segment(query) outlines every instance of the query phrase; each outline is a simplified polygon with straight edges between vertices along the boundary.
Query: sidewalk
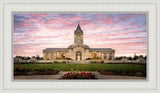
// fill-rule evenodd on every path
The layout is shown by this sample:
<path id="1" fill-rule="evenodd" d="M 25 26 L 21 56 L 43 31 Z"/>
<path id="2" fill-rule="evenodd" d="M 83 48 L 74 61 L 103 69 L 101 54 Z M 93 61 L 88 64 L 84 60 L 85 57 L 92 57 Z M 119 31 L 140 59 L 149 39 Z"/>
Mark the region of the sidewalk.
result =
<path id="1" fill-rule="evenodd" d="M 60 79 L 64 74 L 68 72 L 69 71 L 64 71 L 62 72 L 62 71 L 57 74 L 55 75 L 26 75 L 14 76 L 14 79 L 17 80 L 28 79 L 26 80 L 31 79 L 33 79 L 31 80 L 36 79 Z M 96 75 L 98 79 L 137 79 L 144 80 L 147 78 L 145 77 L 130 76 L 126 76 L 114 75 L 102 75 L 98 72 L 94 71 L 89 71 L 87 72 L 95 73 L 95 75 Z"/>

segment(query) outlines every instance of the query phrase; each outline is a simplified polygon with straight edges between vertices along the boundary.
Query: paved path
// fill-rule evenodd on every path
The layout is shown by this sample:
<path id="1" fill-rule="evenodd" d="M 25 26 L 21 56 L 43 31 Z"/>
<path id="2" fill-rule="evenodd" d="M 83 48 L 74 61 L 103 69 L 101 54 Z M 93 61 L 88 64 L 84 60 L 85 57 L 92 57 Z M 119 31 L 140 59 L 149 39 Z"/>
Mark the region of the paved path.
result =
<path id="1" fill-rule="evenodd" d="M 26 75 L 14 76 L 15 81 L 16 80 L 21 79 L 33 79 L 31 80 L 36 79 L 59 79 L 66 73 L 68 72 L 66 71 L 61 72 L 63 71 L 59 72 L 58 74 L 54 75 Z M 95 73 L 95 75 L 96 75 L 98 79 L 138 79 L 142 80 L 140 79 L 145 80 L 146 78 L 147 77 L 143 77 L 131 76 L 127 76 L 113 75 L 102 75 L 98 72 L 94 71 L 87 71 L 90 72 Z"/>

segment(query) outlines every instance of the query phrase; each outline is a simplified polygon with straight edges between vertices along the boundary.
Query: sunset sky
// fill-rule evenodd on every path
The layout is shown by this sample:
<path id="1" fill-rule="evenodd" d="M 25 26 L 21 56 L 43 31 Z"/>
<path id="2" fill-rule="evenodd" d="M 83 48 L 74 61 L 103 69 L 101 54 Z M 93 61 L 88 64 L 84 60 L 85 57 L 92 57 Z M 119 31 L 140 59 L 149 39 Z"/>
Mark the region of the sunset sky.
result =
<path id="1" fill-rule="evenodd" d="M 111 48 L 115 49 L 115 56 L 133 56 L 135 52 L 138 55 L 146 55 L 147 51 L 147 18 L 146 14 L 140 13 L 111 13 L 68 13 L 64 14 L 60 13 L 15 13 L 14 16 L 14 25 L 13 40 L 14 48 L 13 53 L 14 51 L 14 56 L 18 55 L 25 56 L 34 56 L 38 54 L 42 57 L 42 50 L 46 48 L 66 48 L 70 45 L 74 43 L 74 32 L 77 26 L 78 22 L 79 21 L 82 31 L 83 29 L 84 37 L 84 44 L 86 44 L 91 48 Z"/>

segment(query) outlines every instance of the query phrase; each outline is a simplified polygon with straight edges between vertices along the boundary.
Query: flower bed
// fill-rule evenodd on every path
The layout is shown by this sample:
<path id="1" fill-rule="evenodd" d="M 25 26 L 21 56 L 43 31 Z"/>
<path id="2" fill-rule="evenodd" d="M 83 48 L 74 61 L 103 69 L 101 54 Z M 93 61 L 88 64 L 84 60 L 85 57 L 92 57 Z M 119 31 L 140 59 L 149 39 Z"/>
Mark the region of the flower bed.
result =
<path id="1" fill-rule="evenodd" d="M 44 67 L 40 69 L 34 69 L 34 67 L 33 67 L 29 69 L 27 69 L 24 67 L 17 66 L 14 70 L 14 75 L 52 75 L 57 74 L 61 71 L 57 70 L 47 69 L 43 69 L 46 67 L 42 66 Z"/>
<path id="2" fill-rule="evenodd" d="M 104 61 L 102 60 L 100 61 L 91 61 L 91 63 L 102 63 L 103 65 Z"/>
<path id="3" fill-rule="evenodd" d="M 146 76 L 146 72 L 140 71 L 133 71 L 135 72 L 131 71 L 117 71 L 103 70 L 97 70 L 100 74 L 105 75 L 118 75 L 131 76 L 140 76 L 145 77 Z"/>
<path id="4" fill-rule="evenodd" d="M 69 72 L 63 75 L 65 76 L 62 76 L 62 79 L 96 79 L 95 74 L 94 73 L 84 72 Z"/>

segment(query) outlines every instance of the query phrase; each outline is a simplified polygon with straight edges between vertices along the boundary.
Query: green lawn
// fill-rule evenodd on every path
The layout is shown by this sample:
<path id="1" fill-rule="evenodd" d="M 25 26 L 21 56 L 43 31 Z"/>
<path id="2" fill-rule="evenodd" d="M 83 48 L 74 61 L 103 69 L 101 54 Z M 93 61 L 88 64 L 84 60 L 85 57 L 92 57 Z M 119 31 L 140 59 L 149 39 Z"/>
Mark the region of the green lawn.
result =
<path id="1" fill-rule="evenodd" d="M 146 65 L 141 65 L 125 64 L 65 64 L 55 63 L 53 64 L 16 64 L 15 63 L 14 68 L 18 66 L 23 67 L 25 67 L 25 69 L 29 69 L 33 67 L 35 68 L 33 69 L 52 69 L 64 71 L 71 71 L 71 67 L 75 72 L 75 70 L 84 71 L 96 71 L 97 69 L 104 70 L 120 71 L 141 71 L 146 72 Z"/>

